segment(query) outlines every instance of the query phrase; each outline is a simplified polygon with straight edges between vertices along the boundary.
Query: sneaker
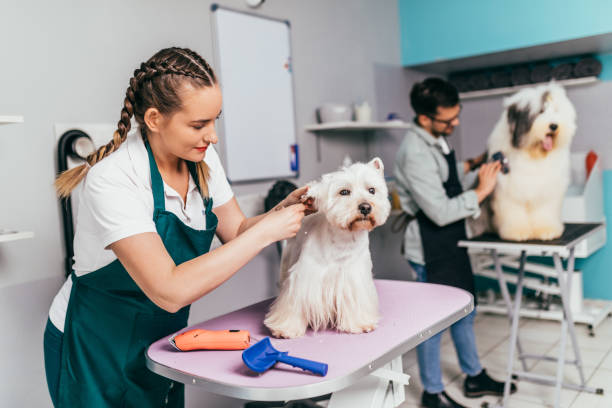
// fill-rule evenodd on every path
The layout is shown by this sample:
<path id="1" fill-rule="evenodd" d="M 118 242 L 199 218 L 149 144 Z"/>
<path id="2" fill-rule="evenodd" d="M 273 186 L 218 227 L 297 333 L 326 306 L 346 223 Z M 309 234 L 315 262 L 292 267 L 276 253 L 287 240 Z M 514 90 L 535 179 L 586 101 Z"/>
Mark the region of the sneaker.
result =
<path id="1" fill-rule="evenodd" d="M 483 369 L 477 376 L 467 376 L 464 383 L 464 395 L 469 398 L 478 398 L 486 395 L 499 396 L 503 396 L 505 383 L 497 381 L 488 376 L 485 369 Z M 518 387 L 512 382 L 510 392 L 511 394 L 516 392 Z"/>
<path id="2" fill-rule="evenodd" d="M 429 408 L 467 408 L 453 400 L 443 391 L 439 393 L 435 393 L 431 394 L 425 391 L 424 390 L 422 397 L 422 406 Z"/>

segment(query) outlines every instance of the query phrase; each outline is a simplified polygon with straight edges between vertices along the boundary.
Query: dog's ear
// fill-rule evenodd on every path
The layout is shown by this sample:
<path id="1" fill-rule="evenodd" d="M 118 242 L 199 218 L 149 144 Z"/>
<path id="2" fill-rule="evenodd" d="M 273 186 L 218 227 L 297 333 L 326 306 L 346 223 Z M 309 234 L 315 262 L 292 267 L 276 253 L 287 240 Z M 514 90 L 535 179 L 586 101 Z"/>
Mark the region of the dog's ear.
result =
<path id="1" fill-rule="evenodd" d="M 535 119 L 535 115 L 531 115 L 528 107 L 521 109 L 515 104 L 513 104 L 508 107 L 507 114 L 507 119 L 510 133 L 512 136 L 512 145 L 516 148 L 520 148 L 522 143 L 523 136 L 528 133 Z"/>
<path id="2" fill-rule="evenodd" d="M 373 158 L 368 164 L 369 165 L 373 167 L 378 171 L 382 173 L 384 172 L 384 166 L 382 160 L 378 157 Z"/>
<path id="3" fill-rule="evenodd" d="M 303 198 L 302 202 L 306 204 L 314 210 L 318 211 L 320 204 L 322 196 L 322 183 L 319 181 L 313 181 L 307 184 L 308 188 L 307 192 Z"/>
<path id="4" fill-rule="evenodd" d="M 342 164 L 343 167 L 347 167 L 351 165 L 353 162 L 349 155 L 347 154 L 344 158 Z"/>

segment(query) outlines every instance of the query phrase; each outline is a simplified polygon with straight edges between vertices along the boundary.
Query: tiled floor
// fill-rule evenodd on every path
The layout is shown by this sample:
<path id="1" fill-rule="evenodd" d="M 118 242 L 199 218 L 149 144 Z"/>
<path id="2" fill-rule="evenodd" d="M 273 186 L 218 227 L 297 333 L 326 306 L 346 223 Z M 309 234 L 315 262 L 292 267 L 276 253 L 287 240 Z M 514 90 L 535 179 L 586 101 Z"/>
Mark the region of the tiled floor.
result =
<path id="1" fill-rule="evenodd" d="M 612 318 L 608 318 L 595 331 L 595 337 L 590 337 L 585 325 L 576 325 L 576 332 L 588 387 L 604 388 L 604 396 L 564 389 L 561 395 L 561 407 L 566 408 L 612 408 Z M 507 364 L 510 329 L 507 317 L 487 314 L 478 314 L 475 321 L 475 329 L 481 362 L 491 376 L 499 380 L 504 380 Z M 521 318 L 519 334 L 524 351 L 531 354 L 544 354 L 556 357 L 560 339 L 560 322 L 555 322 Z M 493 407 L 498 398 L 490 397 L 471 399 L 463 398 L 462 389 L 464 376 L 460 371 L 452 341 L 447 331 L 443 336 L 441 356 L 444 383 L 448 394 L 467 407 L 480 408 L 483 402 L 488 402 Z M 509 408 L 533 408 L 552 407 L 554 402 L 554 387 L 522 381 L 518 385 L 518 392 L 510 397 Z M 419 377 L 415 349 L 404 356 L 404 369 L 411 377 L 411 384 L 406 389 L 406 401 L 399 407 L 404 408 L 419 407 L 422 388 Z M 534 373 L 550 375 L 556 375 L 556 362 L 536 362 L 532 360 L 528 366 Z M 578 383 L 580 379 L 576 366 L 567 365 L 564 372 L 565 381 Z M 568 348 L 567 359 L 574 358 L 568 336 Z M 521 366 L 517 359 L 514 366 Z"/>

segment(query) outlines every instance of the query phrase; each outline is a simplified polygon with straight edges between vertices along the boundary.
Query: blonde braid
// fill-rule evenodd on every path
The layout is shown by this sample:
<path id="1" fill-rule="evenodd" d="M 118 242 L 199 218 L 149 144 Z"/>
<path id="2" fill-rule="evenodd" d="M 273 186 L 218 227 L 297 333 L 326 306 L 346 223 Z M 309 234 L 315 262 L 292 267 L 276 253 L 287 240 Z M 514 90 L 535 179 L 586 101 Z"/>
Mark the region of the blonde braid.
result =
<path id="1" fill-rule="evenodd" d="M 121 118 L 118 123 L 118 128 L 113 134 L 112 140 L 92 153 L 88 155 L 84 164 L 62 172 L 56 179 L 54 184 L 59 197 L 64 198 L 68 197 L 73 190 L 84 178 L 92 166 L 118 149 L 120 145 L 124 142 L 131 127 L 131 118 L 134 112 L 133 108 L 135 100 L 135 92 L 139 87 L 139 80 L 145 76 L 137 69 L 130 81 L 130 85 L 126 91 L 126 96 L 124 100 L 124 106 L 121 111 Z"/>
<path id="2" fill-rule="evenodd" d="M 174 47 L 162 50 L 155 55 L 146 63 L 142 63 L 139 69 L 135 70 L 126 93 L 120 119 L 111 141 L 87 156 L 85 164 L 63 172 L 57 178 L 55 182 L 56 191 L 60 197 L 68 197 L 73 190 L 83 179 L 91 167 L 118 149 L 126 139 L 131 126 L 131 119 L 133 115 L 140 126 L 142 137 L 146 140 L 146 126 L 143 118 L 145 110 L 152 106 L 156 107 L 163 112 L 162 106 L 157 106 L 161 99 L 156 99 L 158 94 L 163 98 L 166 91 L 176 92 L 176 87 L 162 81 L 153 81 L 157 77 L 168 74 L 191 78 L 197 86 L 212 86 L 217 83 L 214 72 L 205 60 L 192 50 Z M 206 163 L 202 161 L 195 164 L 201 193 L 206 198 L 209 192 L 207 184 L 210 172 Z M 166 113 L 181 106 L 179 99 L 170 106 L 166 105 Z"/>

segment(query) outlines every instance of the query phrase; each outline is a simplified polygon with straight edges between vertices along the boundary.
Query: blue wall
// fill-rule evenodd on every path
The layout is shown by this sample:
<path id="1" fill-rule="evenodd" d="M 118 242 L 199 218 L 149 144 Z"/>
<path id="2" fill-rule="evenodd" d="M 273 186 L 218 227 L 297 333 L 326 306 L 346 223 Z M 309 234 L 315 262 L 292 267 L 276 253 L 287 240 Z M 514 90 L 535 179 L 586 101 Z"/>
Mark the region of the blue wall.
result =
<path id="1" fill-rule="evenodd" d="M 428 1 L 406 0 L 398 0 L 401 37 L 402 65 L 412 65 L 431 62 L 438 60 L 458 58 L 573 39 L 612 32 L 612 1 L 604 0 L 565 1 L 551 0 L 515 0 L 511 1 L 475 0 L 464 1 L 448 0 Z"/>
<path id="2" fill-rule="evenodd" d="M 612 54 L 601 54 L 597 55 L 597 57 L 602 63 L 602 71 L 599 76 L 600 80 L 608 81 L 612 80 Z"/>
<path id="3" fill-rule="evenodd" d="M 588 258 L 577 260 L 576 268 L 583 271 L 583 285 L 585 298 L 595 298 L 612 300 L 612 214 L 612 170 L 604 170 L 603 175 L 604 205 L 604 210 L 608 222 L 606 227 L 607 241 L 606 245 Z"/>

